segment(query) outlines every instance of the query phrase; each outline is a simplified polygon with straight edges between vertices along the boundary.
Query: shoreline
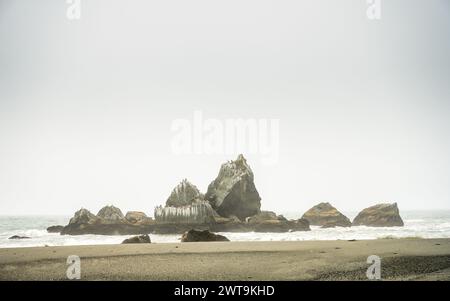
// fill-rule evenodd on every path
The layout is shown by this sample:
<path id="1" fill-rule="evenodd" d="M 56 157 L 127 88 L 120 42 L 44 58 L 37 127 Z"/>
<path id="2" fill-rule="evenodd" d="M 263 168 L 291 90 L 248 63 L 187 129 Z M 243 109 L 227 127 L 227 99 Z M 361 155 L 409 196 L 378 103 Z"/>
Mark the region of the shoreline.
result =
<path id="1" fill-rule="evenodd" d="M 438 239 L 403 238 L 349 241 L 341 240 L 313 241 L 229 242 L 172 243 L 161 243 L 126 245 L 93 245 L 73 246 L 6 248 L 0 249 L 0 280 L 66 280 L 67 260 L 68 255 L 78 255 L 81 259 L 81 280 L 367 280 L 365 274 L 368 267 L 367 256 L 376 255 L 382 259 L 382 279 L 391 280 L 450 280 L 450 238 Z"/>

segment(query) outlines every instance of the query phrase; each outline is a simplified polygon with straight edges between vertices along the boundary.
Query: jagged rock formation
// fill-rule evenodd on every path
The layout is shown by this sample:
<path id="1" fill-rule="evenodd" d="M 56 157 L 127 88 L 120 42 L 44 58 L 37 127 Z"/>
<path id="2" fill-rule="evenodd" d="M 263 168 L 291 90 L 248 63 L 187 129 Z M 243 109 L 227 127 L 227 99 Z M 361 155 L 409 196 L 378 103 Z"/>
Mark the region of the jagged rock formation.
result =
<path id="1" fill-rule="evenodd" d="M 357 226 L 362 225 L 376 227 L 383 227 L 404 226 L 403 221 L 399 213 L 397 202 L 392 204 L 378 204 L 365 209 L 360 212 L 355 218 L 352 225 Z"/>
<path id="2" fill-rule="evenodd" d="M 48 233 L 60 233 L 64 227 L 65 226 L 59 225 L 54 225 L 56 226 L 51 226 L 46 229 Z"/>
<path id="3" fill-rule="evenodd" d="M 186 206 L 180 207 L 165 207 L 159 206 L 155 208 L 154 215 L 156 221 L 160 223 L 175 223 L 196 224 L 209 223 L 214 222 L 214 217 L 216 214 L 209 203 L 204 201 L 196 201 L 196 202 Z"/>
<path id="4" fill-rule="evenodd" d="M 153 221 L 153 219 L 147 216 L 144 212 L 136 211 L 130 211 L 126 213 L 125 218 L 129 223 L 136 224 L 145 224 L 152 223 Z"/>
<path id="5" fill-rule="evenodd" d="M 145 243 L 151 243 L 151 240 L 148 234 L 144 234 L 144 235 L 135 236 L 124 240 L 122 243 L 123 244 L 128 244 Z"/>
<path id="6" fill-rule="evenodd" d="M 313 207 L 306 212 L 302 217 L 303 218 L 309 221 L 310 225 L 321 226 L 325 228 L 329 228 L 338 226 L 339 227 L 350 227 L 352 223 L 346 216 L 341 213 L 334 207 L 330 203 L 321 203 Z"/>
<path id="7" fill-rule="evenodd" d="M 92 214 L 89 210 L 82 208 L 73 215 L 75 216 L 71 218 L 69 222 L 69 224 L 93 224 L 99 221 L 99 219 L 96 215 Z"/>
<path id="8" fill-rule="evenodd" d="M 225 217 L 221 217 L 214 211 L 209 203 L 205 201 L 199 201 L 189 206 L 183 207 L 157 207 L 155 210 L 155 221 L 150 218 L 145 219 L 145 215 L 141 212 L 127 214 L 129 220 L 125 219 L 126 222 L 116 219 L 117 222 L 111 222 L 94 215 L 85 209 L 78 210 L 70 221 L 68 225 L 64 226 L 60 233 L 62 235 L 82 235 L 86 234 L 107 235 L 133 235 L 153 233 L 158 234 L 166 234 L 183 233 L 193 228 L 194 224 L 196 229 L 217 232 L 273 232 L 306 231 L 310 230 L 308 221 L 303 219 L 297 220 L 287 220 L 283 217 L 272 212 L 263 211 L 256 215 L 249 218 L 244 222 L 235 216 Z M 142 217 L 144 221 L 138 219 Z M 129 221 L 137 221 L 134 223 Z"/>
<path id="9" fill-rule="evenodd" d="M 234 215 L 243 220 L 247 217 L 257 214 L 260 210 L 260 197 L 254 183 L 254 176 L 252 171 L 246 161 L 242 154 L 234 161 L 228 162 L 222 165 L 220 169 L 219 174 L 215 180 L 208 186 L 208 190 L 204 198 L 209 201 L 218 214 L 222 216 L 227 217 Z"/>
<path id="10" fill-rule="evenodd" d="M 122 223 L 126 222 L 125 218 L 122 212 L 119 208 L 118 208 L 111 205 L 110 206 L 106 206 L 101 209 L 100 210 L 97 215 L 98 218 L 102 219 L 103 224 L 104 223 Z"/>
<path id="11" fill-rule="evenodd" d="M 197 188 L 186 180 L 182 181 L 172 192 L 167 201 L 165 207 L 159 206 L 155 208 L 153 221 L 142 212 L 128 212 L 125 218 L 119 208 L 108 206 L 101 209 L 97 217 L 85 209 L 79 210 L 66 226 L 61 230 L 61 235 L 81 235 L 86 234 L 109 235 L 131 235 L 153 233 L 164 234 L 183 233 L 194 227 L 200 230 L 207 230 L 217 232 L 269 232 L 310 231 L 309 222 L 303 219 L 295 221 L 286 219 L 272 212 L 260 211 L 260 197 L 256 189 L 253 178 L 253 174 L 244 157 L 239 155 L 237 160 L 222 164 L 218 177 L 208 186 L 208 194 L 204 197 Z"/>
<path id="12" fill-rule="evenodd" d="M 187 206 L 195 202 L 204 199 L 197 187 L 185 179 L 173 189 L 169 197 L 166 202 L 166 207 L 180 207 Z"/>
<path id="13" fill-rule="evenodd" d="M 201 230 L 191 229 L 183 234 L 181 238 L 181 242 L 202 242 L 223 241 L 229 241 L 229 239 L 224 236 L 212 233 L 210 231 L 206 230 Z"/>

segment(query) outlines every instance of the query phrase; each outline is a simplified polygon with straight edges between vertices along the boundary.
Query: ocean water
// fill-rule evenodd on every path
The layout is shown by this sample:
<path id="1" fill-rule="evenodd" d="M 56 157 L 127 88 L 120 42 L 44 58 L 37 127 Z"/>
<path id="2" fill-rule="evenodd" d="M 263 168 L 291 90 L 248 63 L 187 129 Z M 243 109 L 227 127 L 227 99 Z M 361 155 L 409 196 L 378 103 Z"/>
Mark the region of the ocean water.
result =
<path id="1" fill-rule="evenodd" d="M 450 238 L 450 211 L 405 211 L 401 213 L 405 227 L 392 227 L 380 228 L 360 226 L 356 227 L 324 229 L 312 226 L 311 231 L 303 232 L 277 233 L 257 233 L 253 232 L 243 233 L 219 233 L 226 236 L 232 241 L 291 241 L 314 240 L 336 240 L 394 238 L 410 237 L 433 238 Z M 118 244 L 130 236 L 112 236 L 92 235 L 70 236 L 47 233 L 46 228 L 52 225 L 66 225 L 71 217 L 67 216 L 0 216 L 0 248 L 44 246 L 90 245 L 107 244 Z M 180 235 L 163 235 L 151 234 L 151 240 L 156 243 L 179 242 Z M 30 237 L 30 239 L 16 240 L 7 239 L 13 235 L 17 235 Z M 286 218 L 300 218 L 300 214 L 290 213 L 283 213 Z M 345 213 L 352 220 L 357 213 Z"/>

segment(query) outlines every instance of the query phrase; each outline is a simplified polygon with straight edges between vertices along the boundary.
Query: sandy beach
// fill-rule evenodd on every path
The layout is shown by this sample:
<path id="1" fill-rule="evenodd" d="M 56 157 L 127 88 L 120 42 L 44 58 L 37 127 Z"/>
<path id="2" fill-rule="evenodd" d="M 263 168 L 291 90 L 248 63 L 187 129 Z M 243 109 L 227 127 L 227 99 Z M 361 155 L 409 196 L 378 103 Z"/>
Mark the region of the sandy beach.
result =
<path id="1" fill-rule="evenodd" d="M 368 256 L 376 255 L 382 258 L 382 279 L 391 280 L 450 280 L 450 239 L 417 239 L 390 239 L 359 241 L 309 241 L 287 242 L 226 242 L 114 245 L 48 247 L 0 249 L 0 280 L 66 280 L 67 258 L 70 254 L 81 257 L 81 280 L 88 280 L 367 280 L 366 271 L 369 265 L 366 261 Z"/>

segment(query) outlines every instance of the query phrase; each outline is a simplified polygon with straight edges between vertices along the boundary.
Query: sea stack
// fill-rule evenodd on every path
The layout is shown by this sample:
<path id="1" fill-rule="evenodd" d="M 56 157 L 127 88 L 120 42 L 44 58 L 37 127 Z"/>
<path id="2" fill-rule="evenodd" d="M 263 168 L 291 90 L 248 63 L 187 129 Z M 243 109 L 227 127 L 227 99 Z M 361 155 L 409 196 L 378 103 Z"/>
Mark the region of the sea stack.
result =
<path id="1" fill-rule="evenodd" d="M 173 189 L 169 197 L 166 202 L 166 207 L 180 207 L 190 205 L 197 200 L 201 200 L 203 198 L 200 192 L 196 186 L 192 184 L 186 179 L 185 179 Z"/>
<path id="2" fill-rule="evenodd" d="M 403 221 L 399 213 L 397 202 L 392 204 L 378 204 L 365 209 L 360 212 L 355 218 L 352 225 L 357 226 L 362 225 L 374 227 L 385 227 L 404 226 Z"/>
<path id="3" fill-rule="evenodd" d="M 260 213 L 261 199 L 255 186 L 253 173 L 242 154 L 234 161 L 228 162 L 223 164 L 216 179 L 209 185 L 205 198 L 217 212 L 220 215 L 225 217 L 236 216 L 243 221 L 247 217 Z"/>
<path id="4" fill-rule="evenodd" d="M 165 207 L 159 206 L 155 208 L 154 215 L 155 219 L 158 223 L 189 224 L 208 224 L 214 222 L 214 218 L 217 214 L 209 203 L 204 200 L 202 195 L 195 185 L 191 184 L 187 179 L 185 179 L 173 189 L 168 199 L 167 199 Z"/>
<path id="5" fill-rule="evenodd" d="M 350 227 L 352 224 L 350 220 L 346 216 L 341 213 L 334 207 L 330 203 L 326 202 L 327 203 L 321 203 L 315 206 L 310 209 L 301 217 L 309 221 L 310 225 L 321 226 L 325 228 L 338 227 Z"/>

